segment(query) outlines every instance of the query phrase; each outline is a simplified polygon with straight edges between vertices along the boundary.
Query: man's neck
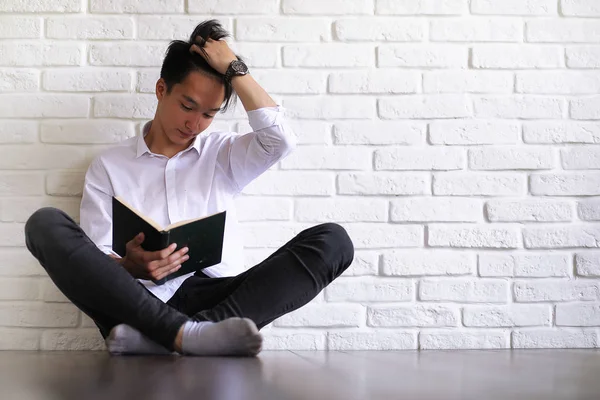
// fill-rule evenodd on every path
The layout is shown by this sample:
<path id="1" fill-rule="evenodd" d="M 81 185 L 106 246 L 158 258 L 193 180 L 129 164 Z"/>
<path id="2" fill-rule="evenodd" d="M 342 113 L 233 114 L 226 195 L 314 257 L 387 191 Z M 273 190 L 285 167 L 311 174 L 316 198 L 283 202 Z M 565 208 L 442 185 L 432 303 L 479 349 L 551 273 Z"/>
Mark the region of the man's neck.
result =
<path id="1" fill-rule="evenodd" d="M 160 124 L 155 119 L 151 124 L 148 133 L 144 138 L 145 141 L 148 148 L 152 153 L 164 155 L 169 158 L 170 158 L 190 146 L 191 142 L 183 146 L 180 146 L 170 143 Z"/>

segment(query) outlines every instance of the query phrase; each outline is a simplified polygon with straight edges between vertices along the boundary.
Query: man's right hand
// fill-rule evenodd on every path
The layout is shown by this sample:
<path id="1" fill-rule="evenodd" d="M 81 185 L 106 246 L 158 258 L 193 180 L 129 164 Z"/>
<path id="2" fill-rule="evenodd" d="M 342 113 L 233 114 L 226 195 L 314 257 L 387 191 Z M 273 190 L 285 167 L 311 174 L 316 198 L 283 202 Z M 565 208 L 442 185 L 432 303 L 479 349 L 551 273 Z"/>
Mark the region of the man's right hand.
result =
<path id="1" fill-rule="evenodd" d="M 135 278 L 149 280 L 159 280 L 176 271 L 181 268 L 181 264 L 190 257 L 186 254 L 189 248 L 185 247 L 176 252 L 175 251 L 177 245 L 175 243 L 162 250 L 152 252 L 144 250 L 141 246 L 144 240 L 144 234 L 140 233 L 126 244 L 126 255 L 119 261 L 128 272 Z"/>

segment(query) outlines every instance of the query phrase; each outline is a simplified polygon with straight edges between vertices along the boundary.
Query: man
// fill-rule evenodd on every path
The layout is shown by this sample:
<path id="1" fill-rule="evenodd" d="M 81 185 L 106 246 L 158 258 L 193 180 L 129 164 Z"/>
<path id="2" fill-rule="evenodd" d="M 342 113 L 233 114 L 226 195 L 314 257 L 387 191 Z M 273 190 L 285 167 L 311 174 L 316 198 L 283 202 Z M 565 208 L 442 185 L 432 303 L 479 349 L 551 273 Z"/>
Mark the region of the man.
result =
<path id="1" fill-rule="evenodd" d="M 296 141 L 283 116 L 283 111 L 252 77 L 244 63 L 238 59 L 223 39 L 228 35 L 215 20 L 198 24 L 188 42 L 173 40 L 166 54 L 156 88 L 158 102 L 154 119 L 144 126 L 143 134 L 127 140 L 97 156 L 87 171 L 81 206 L 81 228 L 61 210 L 50 208 L 39 209 L 28 220 L 25 229 L 27 246 L 65 296 L 95 321 L 111 353 L 148 354 L 231 355 L 254 356 L 261 350 L 262 337 L 258 330 L 280 316 L 306 304 L 350 265 L 354 255 L 353 245 L 344 229 L 333 222 L 306 229 L 254 268 L 243 272 L 243 246 L 235 216 L 234 200 L 246 185 L 292 151 Z M 221 264 L 173 279 L 160 286 L 151 283 L 177 271 L 186 259 L 186 248 L 175 251 L 177 245 L 155 252 L 143 251 L 143 233 L 128 242 L 124 258 L 112 253 L 112 196 L 119 196 L 162 225 L 227 210 L 223 258 Z M 242 135 L 222 131 L 200 135 L 211 123 L 216 113 L 227 108 L 237 96 L 243 104 L 254 132 Z"/>

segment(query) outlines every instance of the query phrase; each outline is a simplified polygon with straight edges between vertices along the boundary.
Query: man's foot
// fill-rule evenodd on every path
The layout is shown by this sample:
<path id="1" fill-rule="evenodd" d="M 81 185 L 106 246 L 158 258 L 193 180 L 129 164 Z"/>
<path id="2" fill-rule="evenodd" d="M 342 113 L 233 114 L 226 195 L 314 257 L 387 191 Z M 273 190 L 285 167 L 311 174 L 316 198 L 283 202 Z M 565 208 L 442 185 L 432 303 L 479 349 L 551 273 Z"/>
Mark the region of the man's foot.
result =
<path id="1" fill-rule="evenodd" d="M 131 326 L 125 324 L 121 324 L 114 327 L 111 331 L 105 342 L 107 346 L 108 350 L 111 354 L 145 354 L 166 355 L 175 354 L 164 347 L 148 338 Z"/>
<path id="2" fill-rule="evenodd" d="M 189 321 L 184 324 L 182 328 L 183 331 L 181 345 L 182 353 L 185 354 L 201 356 L 255 356 L 262 350 L 262 337 L 253 321 L 246 318 L 233 317 L 216 323 L 210 322 L 201 322 Z"/>

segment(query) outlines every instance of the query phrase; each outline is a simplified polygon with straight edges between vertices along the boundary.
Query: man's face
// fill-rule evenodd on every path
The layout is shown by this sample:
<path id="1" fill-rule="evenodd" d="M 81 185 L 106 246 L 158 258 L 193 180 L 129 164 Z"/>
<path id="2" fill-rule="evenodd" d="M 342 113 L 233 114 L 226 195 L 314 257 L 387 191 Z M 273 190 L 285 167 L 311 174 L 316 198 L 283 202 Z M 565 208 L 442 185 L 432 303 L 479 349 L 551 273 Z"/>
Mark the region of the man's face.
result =
<path id="1" fill-rule="evenodd" d="M 158 102 L 157 112 L 160 122 L 169 141 L 177 145 L 186 145 L 209 126 L 224 100 L 225 92 L 224 85 L 217 80 L 195 71 L 190 73 L 182 82 L 174 85 L 167 94 L 166 84 L 162 78 L 157 82 L 156 91 Z"/>

